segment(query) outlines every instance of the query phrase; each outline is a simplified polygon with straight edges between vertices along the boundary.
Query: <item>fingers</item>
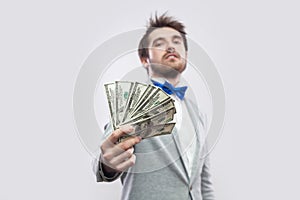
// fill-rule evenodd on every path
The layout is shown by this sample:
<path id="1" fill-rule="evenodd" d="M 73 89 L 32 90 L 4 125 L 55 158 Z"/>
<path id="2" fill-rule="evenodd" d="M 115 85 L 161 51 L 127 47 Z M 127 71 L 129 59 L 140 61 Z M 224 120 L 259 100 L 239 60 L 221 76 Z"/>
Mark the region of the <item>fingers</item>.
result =
<path id="1" fill-rule="evenodd" d="M 111 165 L 117 166 L 118 165 L 122 162 L 128 159 L 133 155 L 134 150 L 133 146 L 132 148 L 130 148 L 126 151 L 122 153 L 117 156 L 116 156 L 110 161 Z"/>
<path id="2" fill-rule="evenodd" d="M 134 130 L 133 126 L 132 126 L 128 124 L 121 126 L 118 128 L 124 132 L 128 133 L 133 131 Z"/>
<path id="3" fill-rule="evenodd" d="M 125 134 L 129 133 L 133 131 L 133 127 L 126 125 L 128 126 L 123 126 L 116 130 L 105 140 L 101 146 L 101 151 L 102 153 L 101 158 L 103 163 L 111 168 L 116 170 L 117 171 L 122 171 L 134 165 L 136 157 L 133 153 L 134 151 L 133 146 L 138 143 L 142 140 L 142 138 L 138 136 L 134 136 L 127 138 L 123 141 L 117 144 L 116 143 L 121 136 Z"/>
<path id="4" fill-rule="evenodd" d="M 125 134 L 127 134 L 133 131 L 133 127 L 128 125 L 127 125 L 120 127 L 121 128 L 114 130 L 116 131 L 113 131 L 111 135 L 102 143 L 101 148 L 102 152 L 105 149 L 113 147 L 121 136 Z"/>
<path id="5" fill-rule="evenodd" d="M 116 145 L 117 150 L 118 149 L 125 150 L 125 151 L 132 147 L 136 144 L 140 142 L 142 138 L 138 136 L 134 136 L 136 137 L 132 137 L 123 141 Z"/>
<path id="6" fill-rule="evenodd" d="M 117 142 L 120 137 L 125 134 L 129 133 L 133 131 L 133 127 L 129 125 L 123 125 L 125 126 L 121 126 L 118 130 L 117 128 L 109 137 L 108 139 L 112 144 L 113 142 L 113 144 Z"/>
<path id="7" fill-rule="evenodd" d="M 109 161 L 113 159 L 115 157 L 121 154 L 125 151 L 126 151 L 131 148 L 136 144 L 140 142 L 141 141 L 141 137 L 132 137 L 116 145 L 110 147 L 106 147 L 102 145 L 101 147 L 104 159 Z"/>
<path id="8" fill-rule="evenodd" d="M 126 151 L 122 153 L 117 156 L 116 156 L 111 159 L 105 159 L 102 161 L 105 165 L 114 170 L 118 172 L 124 171 L 125 170 L 134 165 L 136 160 L 136 156 L 133 154 L 134 150 L 134 148 L 131 148 Z M 102 156 L 105 157 L 105 155 Z"/>
<path id="9" fill-rule="evenodd" d="M 135 164 L 136 158 L 137 157 L 133 154 L 131 157 L 123 162 L 122 162 L 114 168 L 116 169 L 116 170 L 121 172 L 126 170 L 130 167 L 131 167 Z"/>

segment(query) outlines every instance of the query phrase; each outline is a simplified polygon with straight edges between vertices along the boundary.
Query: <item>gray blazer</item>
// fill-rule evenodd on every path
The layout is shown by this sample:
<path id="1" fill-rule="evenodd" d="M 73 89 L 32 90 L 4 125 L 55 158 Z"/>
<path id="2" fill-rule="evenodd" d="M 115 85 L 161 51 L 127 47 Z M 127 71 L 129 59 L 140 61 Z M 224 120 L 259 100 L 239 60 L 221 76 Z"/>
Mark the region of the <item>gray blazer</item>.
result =
<path id="1" fill-rule="evenodd" d="M 204 160 L 201 153 L 206 152 L 204 137 L 206 129 L 206 117 L 198 111 L 197 106 L 186 98 L 185 101 L 188 111 L 191 117 L 195 130 L 197 134 L 196 139 L 197 144 L 196 153 L 197 159 L 194 159 L 190 176 L 188 175 L 186 163 L 180 155 L 184 153 L 179 144 L 178 137 L 176 129 L 173 130 L 172 134 L 146 139 L 135 145 L 136 164 L 127 171 L 120 174 L 117 174 L 113 177 L 108 177 L 102 172 L 100 160 L 94 161 L 94 169 L 97 178 L 97 182 L 108 182 L 116 180 L 120 177 L 123 186 L 122 193 L 122 200 L 215 200 L 210 171 L 209 159 L 207 155 Z M 104 133 L 106 137 L 113 131 L 109 125 Z"/>

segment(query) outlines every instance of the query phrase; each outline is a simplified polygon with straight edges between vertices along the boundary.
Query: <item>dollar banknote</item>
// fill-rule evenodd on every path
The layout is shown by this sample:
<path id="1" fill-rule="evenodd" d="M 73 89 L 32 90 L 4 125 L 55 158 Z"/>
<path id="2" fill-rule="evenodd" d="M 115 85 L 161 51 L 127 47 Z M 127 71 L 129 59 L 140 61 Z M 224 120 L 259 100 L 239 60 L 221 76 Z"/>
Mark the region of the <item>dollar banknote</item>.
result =
<path id="1" fill-rule="evenodd" d="M 126 81 L 116 81 L 115 84 L 115 89 L 116 95 L 115 100 L 116 98 L 115 104 L 116 102 L 116 108 L 115 112 L 117 113 L 115 116 L 116 120 L 115 121 L 116 125 L 121 123 L 123 119 L 125 112 L 126 105 L 128 101 L 129 97 L 129 93 L 130 94 L 133 87 L 134 83 Z"/>
<path id="2" fill-rule="evenodd" d="M 125 81 L 116 81 L 113 83 L 104 84 L 106 97 L 108 102 L 111 123 L 114 130 L 124 125 L 130 125 L 134 128 L 132 132 L 123 137 L 118 141 L 122 141 L 127 138 L 138 135 L 145 139 L 156 136 L 170 134 L 176 123 L 172 123 L 176 110 L 173 99 L 161 89 L 155 86 L 137 82 Z"/>
<path id="3" fill-rule="evenodd" d="M 171 99 L 168 95 L 159 88 L 156 88 L 155 92 L 151 93 L 148 98 L 145 99 L 139 106 L 131 115 L 131 117 L 138 115 L 142 112 L 145 112 L 145 110 L 148 110 L 166 101 Z"/>
<path id="4" fill-rule="evenodd" d="M 154 95 L 157 91 L 158 93 L 158 88 L 155 87 L 151 85 L 148 85 L 145 91 L 142 95 L 138 101 L 135 105 L 134 107 L 128 115 L 131 117 L 140 107 L 149 97 L 150 96 Z"/>
<path id="5" fill-rule="evenodd" d="M 107 99 L 109 107 L 110 117 L 111 123 L 114 130 L 115 130 L 116 125 L 115 121 L 115 117 L 116 113 L 115 110 L 116 106 L 115 101 L 115 85 L 114 83 L 104 84 Z"/>
<path id="6" fill-rule="evenodd" d="M 167 111 L 171 109 L 175 114 L 176 112 L 176 111 L 173 100 L 172 99 L 170 100 L 165 102 L 165 103 L 157 105 L 157 106 L 149 110 L 142 112 L 138 115 L 135 116 L 129 120 L 124 122 L 121 124 L 119 125 L 122 125 L 137 122 L 135 121 L 140 121 L 147 118 L 153 118 L 161 113 L 165 113 Z"/>
<path id="7" fill-rule="evenodd" d="M 133 89 L 129 97 L 129 99 L 125 109 L 125 112 L 122 121 L 125 121 L 130 118 L 129 113 L 131 113 L 132 112 L 135 106 L 141 98 L 147 89 L 149 87 L 145 84 L 142 84 L 142 83 L 135 82 Z"/>
<path id="8" fill-rule="evenodd" d="M 143 139 L 150 138 L 156 136 L 158 136 L 167 135 L 171 133 L 175 125 L 175 123 L 170 123 L 166 124 L 162 124 L 150 127 L 147 128 L 136 132 L 130 133 L 121 137 L 120 137 L 118 142 L 121 142 L 131 137 L 135 136 L 139 136 L 143 138 Z"/>
<path id="9" fill-rule="evenodd" d="M 139 119 L 138 117 L 137 120 L 126 123 L 127 124 L 129 124 L 134 127 L 134 130 L 137 131 L 143 129 L 144 129 L 150 126 L 154 126 L 160 124 L 165 124 L 173 120 L 173 117 L 176 111 L 175 107 L 173 107 L 163 112 L 157 114 L 153 116 L 151 116 L 147 118 L 143 118 L 143 116 L 142 115 Z M 119 128 L 119 127 L 120 126 L 116 127 Z M 124 123 L 123 125 L 125 125 Z"/>

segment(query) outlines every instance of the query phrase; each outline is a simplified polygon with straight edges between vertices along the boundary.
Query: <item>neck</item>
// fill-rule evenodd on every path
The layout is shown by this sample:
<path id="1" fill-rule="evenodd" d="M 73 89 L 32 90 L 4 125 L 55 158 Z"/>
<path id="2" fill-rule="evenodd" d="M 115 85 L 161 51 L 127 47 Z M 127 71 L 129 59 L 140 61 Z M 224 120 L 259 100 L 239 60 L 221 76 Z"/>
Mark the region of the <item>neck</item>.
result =
<path id="1" fill-rule="evenodd" d="M 175 77 L 169 78 L 171 77 L 166 77 L 156 74 L 153 73 L 148 75 L 153 78 L 161 78 L 165 79 L 171 84 L 174 86 L 175 86 L 179 83 L 180 79 L 180 73 Z"/>

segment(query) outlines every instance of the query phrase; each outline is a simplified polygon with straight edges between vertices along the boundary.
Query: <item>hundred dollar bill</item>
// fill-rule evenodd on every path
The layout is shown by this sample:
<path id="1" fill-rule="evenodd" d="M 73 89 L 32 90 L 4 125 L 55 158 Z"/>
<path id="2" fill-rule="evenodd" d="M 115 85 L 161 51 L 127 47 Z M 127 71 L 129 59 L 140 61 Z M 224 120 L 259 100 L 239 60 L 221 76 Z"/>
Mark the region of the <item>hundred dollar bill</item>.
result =
<path id="1" fill-rule="evenodd" d="M 143 140 L 144 139 L 156 136 L 166 135 L 167 134 L 171 134 L 172 131 L 175 125 L 175 123 L 170 123 L 166 124 L 162 124 L 150 127 L 133 133 L 130 133 L 121 137 L 120 137 L 118 142 L 121 142 L 131 137 L 136 136 L 141 136 Z"/>
<path id="2" fill-rule="evenodd" d="M 147 89 L 149 87 L 145 84 L 141 84 L 143 83 L 134 82 L 136 83 L 134 85 L 126 106 L 124 114 L 122 121 L 124 121 L 131 116 L 128 114 L 132 112 L 135 106 L 141 98 Z"/>
<path id="3" fill-rule="evenodd" d="M 125 108 L 127 103 L 134 84 L 133 82 L 123 81 L 115 81 L 115 90 L 116 94 L 115 98 L 116 108 L 116 119 L 115 121 L 116 125 L 119 125 L 122 121 L 125 111 Z"/>
<path id="4" fill-rule="evenodd" d="M 165 124 L 173 120 L 173 117 L 176 111 L 175 108 L 171 108 L 166 111 L 153 116 L 145 119 L 141 119 L 140 121 L 136 121 L 132 123 L 127 123 L 134 127 L 134 132 L 136 132 L 144 129 L 147 128 L 161 124 Z"/>
<path id="5" fill-rule="evenodd" d="M 143 138 L 148 138 L 156 136 L 167 135 L 165 134 L 170 134 L 175 126 L 175 123 L 169 123 L 167 124 L 157 125 L 152 127 L 148 129 L 146 129 L 146 131 L 137 132 L 137 134 L 141 136 Z"/>
<path id="6" fill-rule="evenodd" d="M 132 124 L 135 125 L 140 123 L 141 122 L 146 121 L 148 120 L 150 125 L 155 125 L 169 122 L 170 121 L 173 119 L 173 116 L 170 115 L 174 115 L 176 112 L 176 111 L 175 107 L 168 108 L 170 109 L 161 112 L 151 115 L 153 113 L 149 113 L 150 115 L 141 115 L 130 121 L 123 124 L 122 125 L 128 124 Z M 138 129 L 144 129 L 148 122 L 146 122 L 145 125 L 142 126 Z M 167 118 L 164 118 L 165 117 Z M 162 121 L 159 121 L 160 120 Z"/>
<path id="7" fill-rule="evenodd" d="M 143 94 L 138 101 L 134 106 L 131 111 L 128 115 L 130 117 L 131 117 L 133 113 L 137 111 L 140 105 L 144 103 L 147 98 L 157 92 L 156 88 L 151 85 L 148 85 L 146 89 Z"/>
<path id="8" fill-rule="evenodd" d="M 166 101 L 171 99 L 171 97 L 166 93 L 162 90 L 159 88 L 157 89 L 161 91 L 157 93 L 156 92 L 155 96 L 152 97 L 154 98 L 149 99 L 149 101 L 141 108 L 147 110 L 148 110 Z"/>
<path id="9" fill-rule="evenodd" d="M 160 104 L 159 104 L 155 106 L 150 109 L 143 112 L 137 112 L 137 115 L 136 115 L 128 120 L 122 123 L 121 125 L 124 124 L 133 123 L 134 121 L 138 121 L 142 119 L 148 118 L 158 114 L 166 111 L 172 108 L 174 108 L 176 113 L 175 105 L 174 104 L 174 100 L 170 98 Z"/>
<path id="10" fill-rule="evenodd" d="M 137 103 L 129 114 L 129 115 L 131 118 L 133 114 L 138 110 L 139 110 L 140 106 L 143 105 L 146 100 L 150 97 L 154 95 L 158 92 L 158 89 L 155 87 L 151 85 L 148 85 L 148 86 L 146 90 Z"/>
<path id="11" fill-rule="evenodd" d="M 109 107 L 110 116 L 113 129 L 115 130 L 116 129 L 115 118 L 116 114 L 115 110 L 116 106 L 115 101 L 115 85 L 114 83 L 110 83 L 108 84 L 104 84 L 106 95 Z"/>
<path id="12" fill-rule="evenodd" d="M 157 88 L 155 92 L 156 93 L 151 94 L 148 98 L 144 100 L 145 101 L 141 103 L 134 113 L 132 113 L 131 117 L 138 115 L 146 110 L 148 110 L 160 104 L 161 104 L 166 101 L 172 99 L 164 91 L 159 88 Z"/>
<path id="13" fill-rule="evenodd" d="M 115 130 L 123 125 L 129 124 L 134 127 L 134 131 L 127 135 L 139 135 L 144 138 L 153 137 L 159 135 L 170 134 L 174 126 L 170 123 L 173 119 L 176 109 L 175 110 L 174 100 L 159 88 L 154 86 L 136 82 L 121 81 L 117 81 L 114 83 L 110 83 L 104 85 L 109 107 L 110 117 L 113 130 Z"/>

